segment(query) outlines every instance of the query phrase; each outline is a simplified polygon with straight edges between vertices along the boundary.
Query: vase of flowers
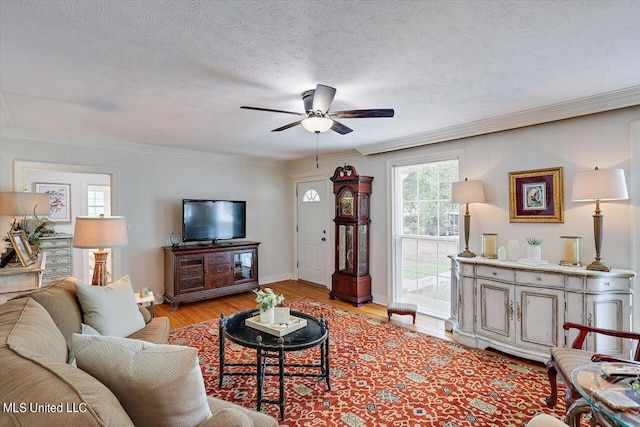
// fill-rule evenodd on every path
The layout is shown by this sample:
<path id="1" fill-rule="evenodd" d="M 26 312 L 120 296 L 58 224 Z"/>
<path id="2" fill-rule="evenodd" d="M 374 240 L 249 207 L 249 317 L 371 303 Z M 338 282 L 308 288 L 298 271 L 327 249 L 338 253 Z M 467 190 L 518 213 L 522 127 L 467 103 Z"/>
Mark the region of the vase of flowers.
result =
<path id="1" fill-rule="evenodd" d="M 266 324 L 274 324 L 274 307 L 283 303 L 284 299 L 284 296 L 275 294 L 273 290 L 269 288 L 265 288 L 254 291 L 256 294 L 255 302 L 260 310 L 260 322 Z"/>
<path id="2" fill-rule="evenodd" d="M 527 240 L 528 244 L 527 253 L 527 257 L 529 260 L 538 262 L 541 261 L 541 247 L 542 239 L 529 237 Z"/>

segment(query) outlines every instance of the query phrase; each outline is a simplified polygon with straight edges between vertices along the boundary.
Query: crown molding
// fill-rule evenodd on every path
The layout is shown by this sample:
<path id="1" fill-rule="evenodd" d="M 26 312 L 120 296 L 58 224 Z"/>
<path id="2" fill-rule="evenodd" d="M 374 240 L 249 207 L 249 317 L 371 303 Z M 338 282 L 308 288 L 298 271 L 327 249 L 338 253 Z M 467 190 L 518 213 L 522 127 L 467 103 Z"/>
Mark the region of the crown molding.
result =
<path id="1" fill-rule="evenodd" d="M 117 141 L 105 141 L 87 140 L 65 135 L 63 136 L 35 130 L 13 127 L 2 128 L 1 137 L 6 138 L 69 145 L 99 149 L 121 151 L 132 153 L 177 157 L 190 159 L 207 160 L 217 162 L 242 163 L 251 165 L 276 167 L 282 165 L 284 161 L 267 159 L 247 156 L 233 155 L 186 149 L 146 144 Z"/>
<path id="2" fill-rule="evenodd" d="M 435 130 L 357 147 L 356 150 L 363 155 L 371 155 L 453 140 L 519 128 L 602 112 L 633 106 L 640 105 L 640 86 L 634 86 L 629 88 L 532 109 L 522 111 L 500 116 L 452 126 Z"/>

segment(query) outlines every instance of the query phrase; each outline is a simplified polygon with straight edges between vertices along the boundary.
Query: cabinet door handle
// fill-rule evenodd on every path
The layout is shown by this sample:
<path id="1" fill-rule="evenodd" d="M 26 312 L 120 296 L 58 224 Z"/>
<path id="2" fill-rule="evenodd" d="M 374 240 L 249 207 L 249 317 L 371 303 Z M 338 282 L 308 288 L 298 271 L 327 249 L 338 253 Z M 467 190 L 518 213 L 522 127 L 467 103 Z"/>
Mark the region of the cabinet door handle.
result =
<path id="1" fill-rule="evenodd" d="M 516 307 L 516 311 L 517 321 L 520 322 L 521 320 L 521 309 L 520 302 L 518 302 Z"/>
<path id="2" fill-rule="evenodd" d="M 219 285 L 224 283 L 224 280 L 220 279 L 216 281 L 216 285 L 217 284 Z"/>
<path id="3" fill-rule="evenodd" d="M 610 286 L 610 282 L 608 281 L 603 283 L 605 284 L 604 285 L 608 287 Z"/>
<path id="4" fill-rule="evenodd" d="M 216 272 L 221 273 L 219 272 L 224 272 L 225 269 L 220 267 L 216 269 Z"/>
<path id="5" fill-rule="evenodd" d="M 593 317 L 591 313 L 588 313 L 587 318 L 587 324 L 590 328 L 592 325 L 593 321 Z"/>
<path id="6" fill-rule="evenodd" d="M 540 282 L 541 280 L 542 282 L 542 278 L 541 277 L 537 277 L 536 280 Z"/>
<path id="7" fill-rule="evenodd" d="M 513 320 L 514 309 L 513 306 L 513 301 L 510 301 L 510 305 L 509 310 L 510 319 Z"/>
<path id="8" fill-rule="evenodd" d="M 458 292 L 458 313 L 462 312 L 463 308 L 462 292 Z"/>
<path id="9" fill-rule="evenodd" d="M 494 276 L 497 276 L 497 272 L 493 271 L 495 272 L 492 272 L 493 277 Z"/>

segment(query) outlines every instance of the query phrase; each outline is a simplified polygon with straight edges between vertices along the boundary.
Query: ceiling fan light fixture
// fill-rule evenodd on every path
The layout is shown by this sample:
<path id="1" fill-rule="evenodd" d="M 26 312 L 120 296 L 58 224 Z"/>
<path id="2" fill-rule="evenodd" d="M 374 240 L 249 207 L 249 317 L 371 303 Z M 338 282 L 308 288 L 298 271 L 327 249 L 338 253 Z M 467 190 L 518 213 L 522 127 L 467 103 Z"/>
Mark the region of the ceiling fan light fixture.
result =
<path id="1" fill-rule="evenodd" d="M 316 116 L 312 116 L 302 120 L 301 124 L 307 132 L 316 133 L 322 133 L 330 130 L 333 125 L 333 120 L 329 118 L 325 117 Z"/>

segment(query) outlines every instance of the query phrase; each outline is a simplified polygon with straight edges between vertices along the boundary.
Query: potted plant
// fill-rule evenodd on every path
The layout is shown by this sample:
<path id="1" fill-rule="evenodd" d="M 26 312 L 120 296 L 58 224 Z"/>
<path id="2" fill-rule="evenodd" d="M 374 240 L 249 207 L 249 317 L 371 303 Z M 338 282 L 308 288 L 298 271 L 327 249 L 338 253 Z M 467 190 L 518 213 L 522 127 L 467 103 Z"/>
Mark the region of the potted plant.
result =
<path id="1" fill-rule="evenodd" d="M 283 303 L 284 299 L 284 296 L 275 294 L 271 288 L 265 288 L 263 289 L 255 290 L 256 296 L 255 302 L 260 310 L 260 323 L 273 324 L 274 322 L 274 307 Z"/>
<path id="2" fill-rule="evenodd" d="M 528 246 L 527 251 L 527 259 L 534 261 L 541 261 L 541 245 L 544 239 L 529 237 L 527 239 Z"/>

